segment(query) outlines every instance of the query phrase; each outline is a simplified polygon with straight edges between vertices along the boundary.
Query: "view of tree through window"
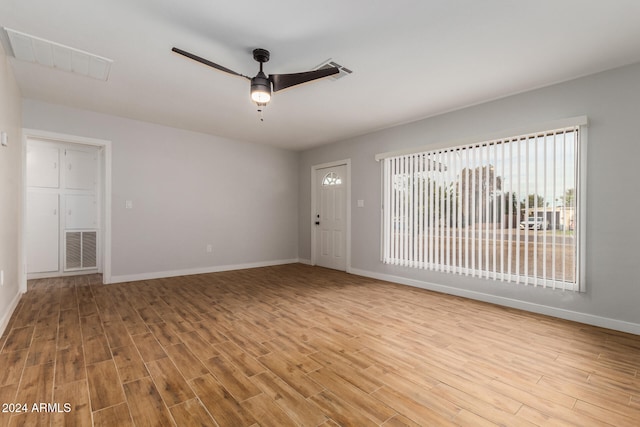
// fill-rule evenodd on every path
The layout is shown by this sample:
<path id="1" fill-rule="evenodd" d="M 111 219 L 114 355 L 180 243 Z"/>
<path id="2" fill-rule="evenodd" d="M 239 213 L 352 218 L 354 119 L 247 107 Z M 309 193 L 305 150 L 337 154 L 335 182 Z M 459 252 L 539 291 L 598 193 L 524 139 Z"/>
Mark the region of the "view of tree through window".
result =
<path id="1" fill-rule="evenodd" d="M 578 182 L 578 127 L 574 127 L 478 144 L 384 158 L 384 262 L 393 264 L 566 289 L 576 289 L 577 271 L 577 211 L 576 198 Z"/>

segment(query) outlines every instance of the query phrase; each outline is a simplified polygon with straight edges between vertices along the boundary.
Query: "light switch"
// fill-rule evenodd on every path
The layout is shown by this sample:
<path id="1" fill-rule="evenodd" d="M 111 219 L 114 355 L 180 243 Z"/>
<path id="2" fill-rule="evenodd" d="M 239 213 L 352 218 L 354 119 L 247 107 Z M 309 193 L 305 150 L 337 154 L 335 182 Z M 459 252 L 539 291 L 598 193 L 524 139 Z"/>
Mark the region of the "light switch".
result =
<path id="1" fill-rule="evenodd" d="M 125 208 L 128 209 L 132 209 L 133 207 L 133 202 L 130 200 L 126 200 L 125 203 Z"/>
<path id="2" fill-rule="evenodd" d="M 1 131 L 0 134 L 0 142 L 2 146 L 7 146 L 8 144 L 8 136 L 7 132 L 3 131 Z"/>
<path id="3" fill-rule="evenodd" d="M 364 207 L 364 200 L 360 199 L 358 200 L 357 201 L 357 207 L 361 208 Z"/>

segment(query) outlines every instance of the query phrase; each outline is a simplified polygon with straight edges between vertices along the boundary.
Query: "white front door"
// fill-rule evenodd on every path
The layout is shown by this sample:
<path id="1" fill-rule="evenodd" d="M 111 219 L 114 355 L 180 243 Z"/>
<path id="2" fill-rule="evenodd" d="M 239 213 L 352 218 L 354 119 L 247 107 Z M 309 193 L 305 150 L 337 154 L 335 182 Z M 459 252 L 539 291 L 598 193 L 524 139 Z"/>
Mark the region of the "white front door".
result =
<path id="1" fill-rule="evenodd" d="M 347 196 L 347 172 L 346 164 L 316 170 L 315 182 L 317 195 L 314 219 L 315 228 L 316 260 L 317 265 L 342 271 L 346 271 L 346 264 Z"/>

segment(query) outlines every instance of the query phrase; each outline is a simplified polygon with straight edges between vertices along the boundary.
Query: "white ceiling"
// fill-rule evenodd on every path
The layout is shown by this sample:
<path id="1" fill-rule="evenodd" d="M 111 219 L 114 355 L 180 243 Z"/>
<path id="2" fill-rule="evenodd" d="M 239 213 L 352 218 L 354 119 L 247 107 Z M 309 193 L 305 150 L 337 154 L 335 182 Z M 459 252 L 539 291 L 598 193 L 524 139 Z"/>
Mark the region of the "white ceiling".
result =
<path id="1" fill-rule="evenodd" d="M 17 60 L 10 61 L 24 97 L 243 140 L 299 150 L 339 140 L 600 71 L 640 61 L 640 0 L 323 0 L 314 3 L 300 0 L 244 1 L 188 0 L 0 0 L 0 25 L 114 60 L 109 79 L 105 82 Z M 308 71 L 330 58 L 354 71 L 340 80 L 325 79 L 277 92 L 265 110 L 263 123 L 249 97 L 249 82 L 194 62 L 170 51 L 174 45 L 243 74 L 254 76 L 259 69 L 250 52 L 257 46 L 271 51 L 271 60 L 264 65 L 266 74 Z"/>

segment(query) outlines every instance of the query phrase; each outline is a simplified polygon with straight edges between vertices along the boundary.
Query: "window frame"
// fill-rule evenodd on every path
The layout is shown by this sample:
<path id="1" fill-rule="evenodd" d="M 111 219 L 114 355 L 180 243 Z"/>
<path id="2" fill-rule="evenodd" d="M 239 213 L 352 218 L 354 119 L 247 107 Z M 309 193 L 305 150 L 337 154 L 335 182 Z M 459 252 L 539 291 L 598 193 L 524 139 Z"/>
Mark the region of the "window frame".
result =
<path id="1" fill-rule="evenodd" d="M 586 225 L 587 219 L 586 202 L 588 120 L 586 116 L 580 116 L 545 123 L 507 130 L 481 137 L 469 138 L 442 143 L 377 154 L 374 159 L 381 163 L 381 175 L 380 180 L 381 190 L 380 257 L 381 262 L 385 263 L 385 164 L 383 160 L 392 157 L 412 155 L 440 150 L 447 150 L 451 151 L 464 147 L 479 146 L 497 141 L 506 141 L 526 137 L 537 134 L 545 134 L 565 128 L 577 128 L 577 133 L 575 171 L 576 182 L 575 187 L 575 203 L 576 217 L 575 242 L 573 246 L 575 250 L 575 282 L 569 282 L 561 287 L 540 285 L 534 277 L 533 283 L 517 281 L 512 281 L 511 284 L 523 284 L 531 286 L 585 292 L 586 288 L 585 262 L 586 248 Z M 464 268 L 444 263 L 444 268 L 436 271 L 453 272 L 457 274 L 464 274 Z M 490 277 L 488 273 L 480 276 L 486 279 L 508 281 L 502 278 Z M 558 280 L 548 280 L 554 283 Z"/>

